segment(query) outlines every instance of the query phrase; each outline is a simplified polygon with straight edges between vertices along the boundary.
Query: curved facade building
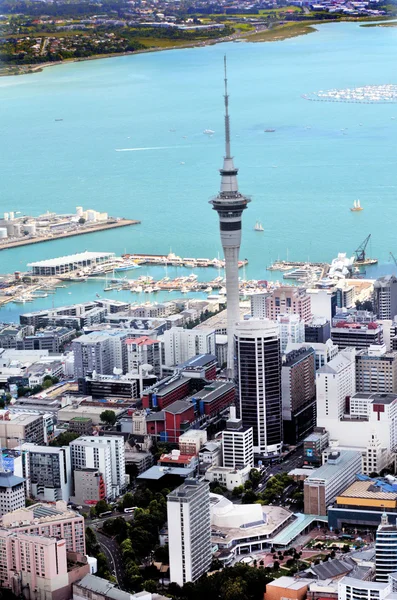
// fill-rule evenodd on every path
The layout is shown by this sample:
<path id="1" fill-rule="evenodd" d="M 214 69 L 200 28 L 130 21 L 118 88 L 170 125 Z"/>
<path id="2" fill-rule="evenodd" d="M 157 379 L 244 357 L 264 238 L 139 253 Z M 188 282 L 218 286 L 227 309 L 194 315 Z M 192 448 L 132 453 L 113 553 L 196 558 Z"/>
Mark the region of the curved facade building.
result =
<path id="1" fill-rule="evenodd" d="M 283 441 L 282 418 L 281 369 L 281 355 L 278 326 L 268 319 L 252 319 L 237 324 L 235 330 L 235 373 L 238 392 L 237 403 L 237 409 L 238 417 L 242 419 L 243 427 L 253 427 L 254 451 L 265 456 L 279 454 L 281 450 Z"/>

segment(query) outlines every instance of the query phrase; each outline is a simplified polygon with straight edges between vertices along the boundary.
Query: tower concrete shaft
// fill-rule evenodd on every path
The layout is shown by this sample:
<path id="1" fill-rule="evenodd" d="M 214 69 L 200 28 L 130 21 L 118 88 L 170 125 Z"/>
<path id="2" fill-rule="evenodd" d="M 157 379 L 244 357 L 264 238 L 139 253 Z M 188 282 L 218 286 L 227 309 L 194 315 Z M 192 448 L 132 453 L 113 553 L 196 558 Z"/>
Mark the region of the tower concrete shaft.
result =
<path id="1" fill-rule="evenodd" d="M 234 343 L 233 339 L 235 324 L 240 320 L 239 305 L 239 289 L 238 266 L 239 253 L 241 242 L 241 233 L 242 213 L 247 207 L 250 198 L 241 194 L 238 189 L 238 183 L 237 178 L 238 170 L 234 165 L 233 157 L 231 156 L 230 139 L 230 121 L 228 109 L 229 98 L 227 84 L 226 56 L 224 62 L 225 80 L 224 78 L 225 88 L 224 100 L 225 106 L 225 155 L 222 169 L 220 169 L 221 179 L 221 188 L 219 193 L 211 202 L 213 209 L 217 211 L 220 221 L 221 242 L 224 250 L 226 283 L 228 354 L 227 367 L 229 376 L 232 377 L 234 373 Z"/>

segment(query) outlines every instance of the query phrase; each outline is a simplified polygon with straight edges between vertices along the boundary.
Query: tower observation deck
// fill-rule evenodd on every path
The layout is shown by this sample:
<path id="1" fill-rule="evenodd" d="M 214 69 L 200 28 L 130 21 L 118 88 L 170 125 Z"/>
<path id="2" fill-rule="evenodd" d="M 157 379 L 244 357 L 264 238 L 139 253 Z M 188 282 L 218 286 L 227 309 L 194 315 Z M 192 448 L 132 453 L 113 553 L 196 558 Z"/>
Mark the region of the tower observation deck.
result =
<path id="1" fill-rule="evenodd" d="M 242 213 L 246 208 L 251 199 L 239 192 L 237 178 L 238 170 L 231 155 L 230 138 L 230 119 L 228 109 L 229 98 L 227 84 L 226 56 L 224 62 L 224 78 L 225 92 L 224 96 L 225 108 L 225 154 L 223 166 L 220 170 L 221 180 L 220 192 L 210 202 L 219 215 L 221 240 L 224 253 L 225 263 L 227 310 L 227 328 L 228 344 L 227 367 L 229 376 L 232 377 L 234 373 L 234 332 L 235 324 L 240 320 L 239 305 L 239 290 L 238 263 L 241 238 Z"/>

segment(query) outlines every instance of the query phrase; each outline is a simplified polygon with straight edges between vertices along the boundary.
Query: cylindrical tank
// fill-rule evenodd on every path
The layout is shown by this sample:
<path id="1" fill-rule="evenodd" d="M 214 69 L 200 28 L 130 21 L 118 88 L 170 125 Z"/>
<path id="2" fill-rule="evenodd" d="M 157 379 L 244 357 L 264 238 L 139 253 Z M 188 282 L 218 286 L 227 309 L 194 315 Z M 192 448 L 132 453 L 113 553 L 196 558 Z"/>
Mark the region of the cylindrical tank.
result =
<path id="1" fill-rule="evenodd" d="M 9 221 L 6 225 L 7 232 L 9 237 L 18 237 L 20 234 L 20 228 L 19 224 L 14 224 L 10 222 Z"/>
<path id="2" fill-rule="evenodd" d="M 0 230 L 0 239 L 3 239 L 8 237 L 7 228 L 3 227 L 1 227 Z"/>
<path id="3" fill-rule="evenodd" d="M 76 215 L 80 217 L 82 215 L 83 211 L 83 207 L 79 206 L 77 206 L 76 209 Z"/>
<path id="4" fill-rule="evenodd" d="M 9 215 L 9 219 L 12 220 L 15 218 L 14 212 L 10 212 Z"/>
<path id="5" fill-rule="evenodd" d="M 9 213 L 5 212 L 4 213 L 4 220 L 9 220 Z"/>
<path id="6" fill-rule="evenodd" d="M 36 224 L 34 223 L 27 223 L 29 224 L 25 224 L 24 227 L 25 230 L 28 234 L 33 235 L 36 233 Z"/>
<path id="7" fill-rule="evenodd" d="M 95 222 L 96 220 L 96 211 L 94 210 L 87 210 L 87 220 L 91 222 Z"/>

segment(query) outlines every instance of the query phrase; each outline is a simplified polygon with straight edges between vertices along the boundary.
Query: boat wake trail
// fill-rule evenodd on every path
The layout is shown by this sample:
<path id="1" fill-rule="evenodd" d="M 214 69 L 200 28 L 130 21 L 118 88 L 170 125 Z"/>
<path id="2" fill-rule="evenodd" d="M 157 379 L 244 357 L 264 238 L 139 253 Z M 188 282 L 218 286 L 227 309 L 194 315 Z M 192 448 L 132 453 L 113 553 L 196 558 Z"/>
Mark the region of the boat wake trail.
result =
<path id="1" fill-rule="evenodd" d="M 127 148 L 115 149 L 116 152 L 123 152 L 144 151 L 154 151 L 159 150 L 174 149 L 185 148 L 188 146 L 185 145 L 181 146 L 174 146 L 154 147 L 145 147 Z"/>

